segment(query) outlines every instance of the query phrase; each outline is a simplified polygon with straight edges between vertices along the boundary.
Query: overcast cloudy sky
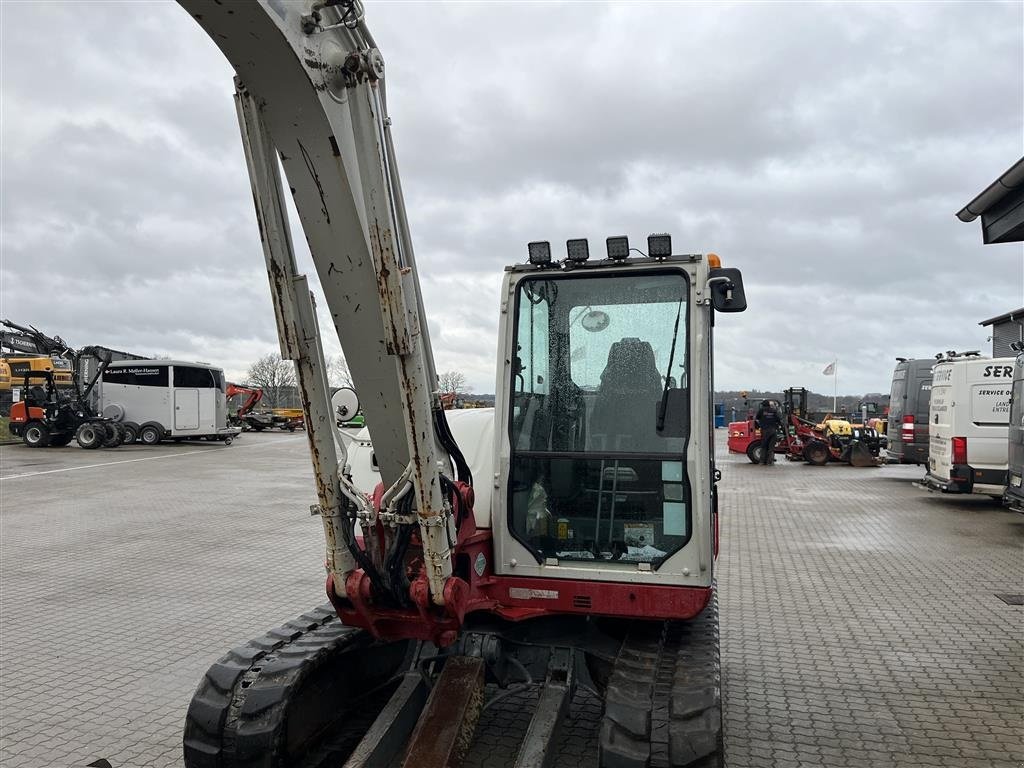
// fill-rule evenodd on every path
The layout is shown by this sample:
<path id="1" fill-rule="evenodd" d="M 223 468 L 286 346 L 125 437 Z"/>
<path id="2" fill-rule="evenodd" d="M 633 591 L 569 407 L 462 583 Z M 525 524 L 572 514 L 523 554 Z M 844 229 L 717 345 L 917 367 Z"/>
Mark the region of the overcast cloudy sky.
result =
<path id="1" fill-rule="evenodd" d="M 523 260 L 527 241 L 585 236 L 596 244 L 612 233 L 640 242 L 652 231 L 669 231 L 677 252 L 716 252 L 744 272 L 750 310 L 719 319 L 716 384 L 723 389 L 801 387 L 829 391 L 822 367 L 838 355 L 841 392 L 887 391 L 894 357 L 989 346 L 977 321 L 1024 305 L 1024 253 L 1020 245 L 982 246 L 980 226 L 955 220 L 954 213 L 1023 154 L 1024 3 L 688 3 L 405 3 L 367 1 L 367 19 L 388 63 L 389 103 L 438 367 L 464 371 L 475 392 L 493 392 L 498 289 L 502 265 Z M 176 4 L 160 2 L 2 2 L 1 315 L 63 336 L 72 342 L 214 362 L 238 379 L 253 359 L 277 348 L 273 316 L 232 100 L 232 71 L 205 33 Z"/>

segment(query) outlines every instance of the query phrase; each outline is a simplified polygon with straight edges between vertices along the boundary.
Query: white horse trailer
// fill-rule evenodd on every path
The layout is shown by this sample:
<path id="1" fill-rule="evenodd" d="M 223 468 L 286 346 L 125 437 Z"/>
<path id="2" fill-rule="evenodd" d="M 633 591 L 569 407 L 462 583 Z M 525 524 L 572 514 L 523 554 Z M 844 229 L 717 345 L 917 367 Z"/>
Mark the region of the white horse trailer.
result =
<path id="1" fill-rule="evenodd" d="M 168 360 L 113 361 L 105 371 L 99 385 L 99 409 L 104 415 L 122 423 L 140 441 L 146 444 L 155 444 L 166 438 L 203 438 L 230 443 L 240 430 L 227 426 L 227 409 L 224 370 L 206 364 Z"/>

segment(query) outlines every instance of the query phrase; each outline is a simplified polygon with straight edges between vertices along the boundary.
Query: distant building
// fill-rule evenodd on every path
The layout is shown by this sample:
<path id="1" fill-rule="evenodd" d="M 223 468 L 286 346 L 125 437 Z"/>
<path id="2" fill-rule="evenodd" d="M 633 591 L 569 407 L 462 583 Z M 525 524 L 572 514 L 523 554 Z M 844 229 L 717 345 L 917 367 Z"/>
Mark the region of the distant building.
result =
<path id="1" fill-rule="evenodd" d="M 970 222 L 981 216 L 983 240 L 985 244 L 1017 242 L 1024 240 L 1024 158 L 1020 158 L 1015 164 L 960 210 L 956 215 L 962 222 Z"/>
<path id="2" fill-rule="evenodd" d="M 992 357 L 1008 357 L 1015 356 L 1016 352 L 1012 351 L 1010 344 L 1017 341 L 1024 341 L 1024 307 L 1005 314 L 982 321 L 980 325 L 984 327 L 991 327 Z"/>

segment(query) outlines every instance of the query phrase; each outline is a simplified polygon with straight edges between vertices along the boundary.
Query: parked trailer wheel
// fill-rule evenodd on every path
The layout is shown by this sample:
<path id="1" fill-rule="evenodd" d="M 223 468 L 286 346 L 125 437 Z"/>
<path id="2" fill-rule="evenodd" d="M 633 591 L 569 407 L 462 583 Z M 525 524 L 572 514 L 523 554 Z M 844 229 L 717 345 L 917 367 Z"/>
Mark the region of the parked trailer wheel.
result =
<path id="1" fill-rule="evenodd" d="M 81 448 L 88 449 L 95 449 L 100 447 L 106 438 L 106 430 L 102 424 L 93 422 L 86 422 L 79 426 L 75 438 Z"/>
<path id="2" fill-rule="evenodd" d="M 152 423 L 146 423 L 141 426 L 139 430 L 138 437 L 139 441 L 146 445 L 155 445 L 159 443 L 163 436 L 163 430 L 158 424 Z"/>
<path id="3" fill-rule="evenodd" d="M 233 442 L 233 438 L 229 436 L 225 438 L 223 442 L 226 446 L 230 446 Z"/>
<path id="4" fill-rule="evenodd" d="M 49 428 L 41 422 L 35 421 L 28 423 L 24 428 L 22 436 L 23 443 L 28 447 L 35 448 L 46 447 L 50 445 L 51 441 L 51 434 Z"/>
<path id="5" fill-rule="evenodd" d="M 132 422 L 125 422 L 121 425 L 124 432 L 124 444 L 130 444 L 135 443 L 138 438 L 139 430 L 138 425 Z"/>
<path id="6" fill-rule="evenodd" d="M 813 441 L 808 443 L 804 446 L 803 453 L 804 459 L 809 463 L 815 466 L 823 466 L 828 463 L 830 456 L 830 452 L 829 448 L 825 443 L 818 441 Z"/>
<path id="7" fill-rule="evenodd" d="M 746 450 L 746 454 L 751 463 L 760 464 L 762 459 L 763 451 L 759 440 L 755 440 L 749 444 Z"/>

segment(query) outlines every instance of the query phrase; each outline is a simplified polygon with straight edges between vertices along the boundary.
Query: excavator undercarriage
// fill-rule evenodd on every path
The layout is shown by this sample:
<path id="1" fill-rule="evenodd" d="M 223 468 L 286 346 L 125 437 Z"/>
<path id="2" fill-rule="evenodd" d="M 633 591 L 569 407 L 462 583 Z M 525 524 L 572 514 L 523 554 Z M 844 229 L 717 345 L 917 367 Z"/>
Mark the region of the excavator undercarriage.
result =
<path id="1" fill-rule="evenodd" d="M 516 768 L 555 766 L 560 748 L 559 731 L 577 692 L 584 690 L 604 700 L 604 712 L 598 731 L 599 764 L 608 768 L 723 766 L 718 607 L 716 596 L 699 617 L 691 621 L 631 622 L 585 618 L 534 619 L 520 624 L 492 621 L 468 622 L 456 644 L 444 650 L 420 641 L 379 642 L 365 631 L 342 625 L 330 604 L 306 613 L 226 654 L 208 670 L 188 709 L 184 739 L 186 765 L 196 768 L 247 768 L 251 767 L 440 768 L 460 764 L 471 746 L 474 728 L 483 711 L 512 695 L 534 710 L 515 760 Z"/>

